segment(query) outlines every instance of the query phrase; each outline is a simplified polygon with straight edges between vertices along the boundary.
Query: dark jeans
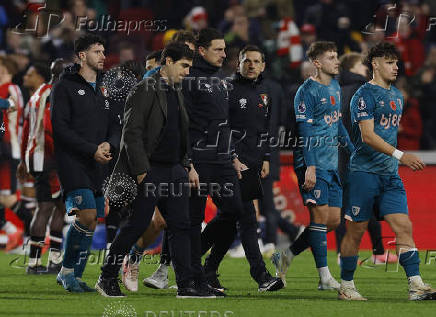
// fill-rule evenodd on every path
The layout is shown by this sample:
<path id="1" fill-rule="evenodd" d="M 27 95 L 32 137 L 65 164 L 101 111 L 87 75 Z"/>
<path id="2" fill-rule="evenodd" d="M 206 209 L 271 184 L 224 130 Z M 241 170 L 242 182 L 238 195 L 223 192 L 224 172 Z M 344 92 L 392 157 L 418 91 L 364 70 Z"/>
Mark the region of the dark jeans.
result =
<path id="1" fill-rule="evenodd" d="M 191 262 L 193 271 L 197 280 L 204 281 L 204 275 L 203 268 L 201 264 L 202 250 L 202 242 L 211 246 L 220 240 L 233 241 L 236 230 L 235 224 L 240 215 L 244 210 L 241 197 L 239 185 L 236 173 L 230 161 L 224 165 L 202 164 L 194 164 L 199 175 L 200 183 L 205 184 L 201 186 L 200 190 L 192 190 L 189 204 L 191 224 L 191 246 L 192 258 Z M 201 229 L 201 225 L 204 219 L 206 201 L 208 193 L 217 207 L 220 211 L 211 223 L 211 225 L 202 236 Z M 228 252 L 228 246 L 224 253 Z"/>
<path id="2" fill-rule="evenodd" d="M 243 202 L 240 196 L 237 198 L 235 194 L 235 199 L 239 199 L 242 204 L 243 208 L 242 212 L 238 213 L 236 218 L 231 218 L 232 222 L 228 222 L 223 226 L 225 216 L 223 211 L 220 207 L 217 215 L 212 221 L 208 223 L 201 236 L 202 250 L 202 255 L 212 247 L 211 253 L 205 263 L 205 270 L 206 274 L 210 272 L 216 272 L 220 263 L 230 247 L 236 236 L 237 231 L 236 223 L 238 223 L 238 227 L 242 244 L 248 261 L 250 266 L 250 274 L 259 284 L 266 269 L 259 247 L 258 240 L 256 214 L 253 201 L 249 201 Z M 237 186 L 239 188 L 238 180 L 236 178 Z"/>
<path id="3" fill-rule="evenodd" d="M 159 204 L 160 211 L 167 224 L 167 230 L 169 249 L 173 263 L 176 276 L 176 282 L 179 287 L 183 287 L 192 279 L 190 251 L 191 244 L 190 241 L 189 196 L 188 176 L 185 169 L 180 165 L 168 166 L 153 166 L 147 174 L 144 180 L 138 187 L 138 194 L 132 204 L 132 210 L 127 222 L 121 229 L 112 244 L 104 265 L 102 268 L 102 273 L 103 277 L 116 277 L 118 273 L 124 257 L 130 250 L 133 245 L 148 227 L 151 221 L 155 206 Z M 170 184 L 167 186 L 162 186 L 162 184 Z M 158 189 L 161 184 L 160 190 Z"/>

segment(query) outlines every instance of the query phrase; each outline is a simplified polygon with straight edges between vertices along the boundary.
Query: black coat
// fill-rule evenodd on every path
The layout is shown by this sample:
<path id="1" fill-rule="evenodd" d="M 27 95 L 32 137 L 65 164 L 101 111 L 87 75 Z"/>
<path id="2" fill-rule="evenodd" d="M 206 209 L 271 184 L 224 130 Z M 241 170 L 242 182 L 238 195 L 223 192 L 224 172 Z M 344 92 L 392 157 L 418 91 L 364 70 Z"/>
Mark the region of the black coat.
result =
<path id="1" fill-rule="evenodd" d="M 355 93 L 367 80 L 366 78 L 358 74 L 352 73 L 348 71 L 344 71 L 340 73 L 339 79 L 339 83 L 341 87 L 341 107 L 342 121 L 349 134 L 351 133 L 351 123 L 350 102 L 352 97 Z M 350 155 L 345 147 L 339 147 L 339 159 L 338 168 L 341 179 L 344 184 L 346 180 L 346 174 Z"/>
<path id="2" fill-rule="evenodd" d="M 114 169 L 114 173 L 126 173 L 135 178 L 137 176 L 149 171 L 151 167 L 150 163 L 150 159 L 163 137 L 167 120 L 167 99 L 165 90 L 159 89 L 161 77 L 158 71 L 156 74 L 144 79 L 135 86 L 130 92 L 127 98 L 125 107 L 120 149 L 120 154 Z M 187 168 L 190 164 L 188 146 L 188 135 L 189 119 L 184 105 L 183 96 L 178 88 L 177 92 L 180 108 L 181 148 L 182 148 L 180 160 L 181 164 Z"/>
<path id="3" fill-rule="evenodd" d="M 121 130 L 120 123 L 111 114 L 109 104 L 104 94 L 105 88 L 101 86 L 101 76 L 97 76 L 96 90 L 78 73 L 78 64 L 72 67 L 66 69 L 59 82 L 54 85 L 51 95 L 51 118 L 53 133 L 55 156 L 63 192 L 65 194 L 72 190 L 80 188 L 87 188 L 97 192 L 101 190 L 104 174 L 103 166 L 95 161 L 94 156 L 100 143 L 109 142 L 113 151 L 119 147 L 119 135 Z"/>
<path id="4" fill-rule="evenodd" d="M 230 92 L 229 101 L 229 113 L 230 125 L 232 132 L 232 139 L 235 145 L 235 149 L 240 161 L 250 167 L 261 167 L 264 161 L 270 161 L 270 151 L 269 140 L 270 136 L 269 127 L 270 109 L 271 96 L 261 76 L 255 81 L 246 79 L 238 73 L 232 82 L 233 88 Z"/>
<path id="5" fill-rule="evenodd" d="M 195 56 L 193 64 L 190 70 L 190 76 L 183 81 L 183 90 L 184 98 L 190 121 L 189 134 L 192 150 L 192 159 L 193 163 L 205 163 L 222 164 L 230 162 L 231 154 L 234 150 L 230 141 L 230 129 L 228 120 L 229 112 L 228 99 L 229 91 L 232 88 L 230 83 L 219 78 L 219 68 L 212 65 L 207 62 L 200 56 Z"/>

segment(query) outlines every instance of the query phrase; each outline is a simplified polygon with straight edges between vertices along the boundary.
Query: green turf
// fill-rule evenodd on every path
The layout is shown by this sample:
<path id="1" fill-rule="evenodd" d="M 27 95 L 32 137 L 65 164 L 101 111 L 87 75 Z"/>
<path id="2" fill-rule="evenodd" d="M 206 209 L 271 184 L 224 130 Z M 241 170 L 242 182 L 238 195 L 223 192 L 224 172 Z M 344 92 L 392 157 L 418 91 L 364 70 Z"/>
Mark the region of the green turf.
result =
<path id="1" fill-rule="evenodd" d="M 17 256 L 0 253 L 0 316 L 122 316 L 173 317 L 196 316 L 208 317 L 239 316 L 395 316 L 432 316 L 436 314 L 436 301 L 414 302 L 407 302 L 407 285 L 402 268 L 397 272 L 385 272 L 385 267 L 367 268 L 359 267 L 356 274 L 356 285 L 364 296 L 368 297 L 369 302 L 343 302 L 336 299 L 336 293 L 332 291 L 317 291 L 318 280 L 311 253 L 307 251 L 294 260 L 287 277 L 287 288 L 274 293 L 257 293 L 257 284 L 249 277 L 249 269 L 245 259 L 225 259 L 220 269 L 222 284 L 229 289 L 227 298 L 202 300 L 195 299 L 175 299 L 175 290 L 150 290 L 141 285 L 138 293 L 128 293 L 126 299 L 109 299 L 96 294 L 69 294 L 55 283 L 55 276 L 27 276 L 23 268 L 19 268 L 23 263 L 23 258 L 16 260 Z M 421 271 L 426 281 L 436 285 L 436 266 L 434 260 L 431 265 L 421 265 Z M 99 273 L 99 265 L 87 265 L 84 280 L 93 286 Z M 141 266 L 140 280 L 152 273 L 156 267 L 155 260 L 147 259 Z M 333 275 L 339 279 L 339 270 L 334 253 L 329 253 L 329 264 Z M 270 262 L 266 261 L 271 273 L 273 268 Z M 421 254 L 421 260 L 423 263 L 425 254 Z M 395 270 L 394 265 L 388 270 Z M 175 281 L 172 273 L 170 279 Z M 131 312 L 136 311 L 136 315 Z"/>

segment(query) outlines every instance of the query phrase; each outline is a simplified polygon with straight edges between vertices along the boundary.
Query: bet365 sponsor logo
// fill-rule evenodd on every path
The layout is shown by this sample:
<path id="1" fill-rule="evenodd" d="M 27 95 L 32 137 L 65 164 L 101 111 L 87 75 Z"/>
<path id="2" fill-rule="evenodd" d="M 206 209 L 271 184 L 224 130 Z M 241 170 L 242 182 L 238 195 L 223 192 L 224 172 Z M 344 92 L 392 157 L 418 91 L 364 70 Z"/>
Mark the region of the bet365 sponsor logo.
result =
<path id="1" fill-rule="evenodd" d="M 380 124 L 384 129 L 388 129 L 391 127 L 398 127 L 400 123 L 401 117 L 401 115 L 394 114 L 390 113 L 387 117 L 383 114 L 380 120 Z"/>

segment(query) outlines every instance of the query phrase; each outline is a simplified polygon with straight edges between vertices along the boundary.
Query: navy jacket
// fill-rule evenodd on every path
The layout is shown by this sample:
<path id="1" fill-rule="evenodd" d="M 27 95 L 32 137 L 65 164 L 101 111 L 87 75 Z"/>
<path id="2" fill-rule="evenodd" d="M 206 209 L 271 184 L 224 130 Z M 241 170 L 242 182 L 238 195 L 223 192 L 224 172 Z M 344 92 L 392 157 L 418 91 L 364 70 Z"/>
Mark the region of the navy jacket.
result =
<path id="1" fill-rule="evenodd" d="M 234 149 L 231 145 L 231 140 L 229 122 L 228 118 L 229 114 L 229 107 L 228 102 L 229 90 L 233 87 L 226 81 L 219 78 L 219 68 L 212 65 L 207 62 L 201 57 L 197 55 L 194 59 L 188 78 L 184 78 L 182 91 L 184 95 L 184 100 L 189 117 L 189 135 L 192 151 L 192 160 L 194 164 L 198 163 L 221 164 L 229 163 Z"/>
<path id="2" fill-rule="evenodd" d="M 53 88 L 51 96 L 51 117 L 53 132 L 55 155 L 58 169 L 58 173 L 64 195 L 73 189 L 84 188 L 91 189 L 96 193 L 100 193 L 105 172 L 103 166 L 95 161 L 94 156 L 100 143 L 109 142 L 113 153 L 119 146 L 121 128 L 119 120 L 110 110 L 110 105 L 106 97 L 105 88 L 101 86 L 101 76 L 97 76 L 96 90 L 78 73 L 78 64 L 72 67 L 67 68 L 59 81 Z"/>
<path id="3" fill-rule="evenodd" d="M 256 81 L 246 79 L 237 73 L 235 78 L 232 82 L 233 88 L 230 93 L 229 102 L 229 112 L 230 124 L 232 131 L 232 138 L 234 142 L 236 151 L 241 162 L 251 167 L 258 168 L 262 166 L 263 161 L 270 161 L 269 131 L 270 107 L 271 96 L 260 75 Z"/>

